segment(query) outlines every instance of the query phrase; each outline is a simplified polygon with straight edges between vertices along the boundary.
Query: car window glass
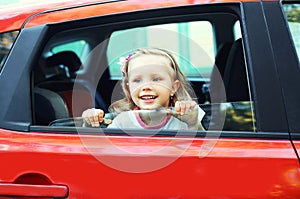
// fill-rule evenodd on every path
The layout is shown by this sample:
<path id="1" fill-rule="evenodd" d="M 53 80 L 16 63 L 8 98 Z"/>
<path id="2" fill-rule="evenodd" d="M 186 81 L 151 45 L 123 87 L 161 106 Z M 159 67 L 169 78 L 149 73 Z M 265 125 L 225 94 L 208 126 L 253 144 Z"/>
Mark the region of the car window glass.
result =
<path id="1" fill-rule="evenodd" d="M 8 54 L 19 32 L 20 31 L 11 31 L 13 32 L 8 32 L 0 34 L 0 69 L 1 69 Z"/>
<path id="2" fill-rule="evenodd" d="M 128 54 L 127 49 L 135 49 L 146 46 L 154 46 L 162 48 L 171 48 L 182 70 L 186 75 L 189 80 L 193 79 L 208 78 L 212 70 L 214 57 L 215 57 L 215 49 L 213 29 L 211 23 L 207 21 L 202 21 L 198 22 L 193 22 L 177 23 L 157 25 L 150 26 L 118 31 L 114 32 L 111 37 L 109 42 L 107 54 L 108 58 L 110 75 L 112 79 L 121 79 L 122 76 L 119 69 L 118 59 L 116 59 L 117 55 L 124 53 L 124 54 Z M 190 64 L 202 54 L 205 54 L 201 60 L 193 65 Z M 197 53 L 197 48 L 203 51 L 202 53 Z M 201 29 L 201 32 L 197 31 Z M 201 76 L 198 74 L 201 73 Z"/>
<path id="3" fill-rule="evenodd" d="M 88 47 L 88 43 L 84 40 L 75 40 L 77 41 L 68 42 L 55 46 L 51 49 L 51 54 L 54 54 L 65 51 L 71 51 L 75 53 L 80 59 L 83 63 L 86 58 L 87 54 L 86 51 Z"/>
<path id="4" fill-rule="evenodd" d="M 86 45 L 86 41 L 84 40 L 77 40 L 79 41 L 75 41 L 71 42 L 56 46 L 52 48 L 52 51 L 54 54 L 60 52 L 70 50 L 74 51 L 79 57 L 81 57 L 83 53 L 85 45 Z"/>
<path id="5" fill-rule="evenodd" d="M 216 53 L 219 57 L 228 56 L 225 52 L 215 50 L 216 44 L 213 31 L 209 22 L 205 21 L 199 22 L 191 22 L 168 24 L 143 27 L 133 29 L 117 31 L 112 34 L 108 47 L 107 55 L 109 63 L 110 74 L 112 79 L 121 79 L 120 65 L 118 63 L 119 60 L 117 54 L 126 57 L 126 54 L 133 53 L 127 51 L 127 47 L 132 46 L 128 49 L 134 49 L 145 46 L 157 46 L 168 49 L 176 49 L 172 52 L 177 55 L 177 61 L 187 78 L 195 85 L 193 88 L 199 100 L 199 95 L 201 95 L 200 103 L 200 107 L 207 112 L 204 120 L 210 121 L 203 123 L 206 128 L 217 128 L 219 122 L 209 123 L 212 119 L 212 117 L 218 117 L 226 115 L 224 121 L 224 130 L 241 131 L 241 130 L 250 131 L 256 131 L 253 104 L 250 100 L 246 74 L 245 70 L 238 69 L 234 76 L 239 76 L 239 72 L 244 73 L 242 76 L 243 80 L 241 84 L 244 89 L 241 93 L 237 85 L 232 86 L 231 78 L 227 77 L 229 72 L 224 72 L 225 80 L 224 84 L 230 84 L 228 89 L 232 90 L 227 96 L 230 101 L 226 103 L 220 103 L 219 94 L 215 95 L 208 94 L 208 90 L 215 93 L 219 91 L 208 87 L 215 87 L 210 85 L 210 81 L 215 82 L 215 71 L 212 69 L 215 62 Z M 241 41 L 241 31 L 239 21 L 236 21 L 232 28 L 235 41 Z M 197 57 L 191 56 L 198 51 L 198 58 L 201 53 L 206 55 L 208 59 L 202 58 L 200 62 L 197 62 Z M 218 63 L 218 69 L 225 67 L 226 63 Z M 246 67 L 244 58 L 240 58 L 242 63 L 241 67 Z M 196 62 L 192 59 L 194 58 L 198 64 L 195 68 L 191 63 Z M 164 34 L 168 35 L 168 39 L 162 39 Z M 198 44 L 190 48 L 192 42 Z M 121 47 L 120 43 L 129 44 Z M 238 58 L 244 52 L 239 52 Z M 240 51 L 243 51 L 242 46 L 240 46 Z M 216 112 L 222 112 L 222 114 L 216 114 Z M 236 66 L 231 70 L 235 71 Z M 210 59 L 210 63 L 205 61 Z M 209 99 L 212 95 L 214 99 Z M 190 27 L 185 29 L 181 27 Z M 154 40 L 155 37 L 160 39 Z M 175 44 L 174 48 L 170 47 Z M 203 84 L 200 86 L 201 80 Z M 187 42 L 184 45 L 183 41 Z M 139 40 L 135 41 L 137 37 Z M 233 66 L 227 66 L 228 68 Z M 157 36 L 159 33 L 160 37 Z"/>
<path id="6" fill-rule="evenodd" d="M 121 86 L 122 73 L 118 62 L 136 49 L 142 47 L 152 46 L 167 49 L 171 52 L 186 78 L 192 83 L 192 97 L 206 113 L 201 123 L 206 130 L 241 131 L 256 131 L 254 104 L 251 96 L 246 69 L 247 64 L 244 59 L 243 40 L 240 28 L 240 24 L 232 14 L 226 16 L 233 19 L 228 26 L 221 25 L 222 29 L 217 31 L 224 31 L 224 35 L 228 35 L 235 40 L 229 41 L 227 39 L 217 42 L 215 29 L 212 22 L 204 20 L 194 21 L 141 26 L 113 31 L 108 28 L 106 35 L 110 35 L 107 45 L 97 35 L 98 42 L 90 45 L 102 47 L 99 51 L 105 53 L 107 60 L 95 53 L 89 53 L 88 43 L 82 40 L 72 40 L 72 34 L 57 34 L 49 41 L 44 50 L 41 58 L 47 58 L 39 62 L 40 68 L 36 67 L 34 73 L 34 91 L 35 115 L 33 120 L 35 125 L 67 126 L 82 125 L 81 115 L 84 110 L 93 107 L 105 110 L 108 121 L 114 120 L 114 112 L 107 114 L 108 108 L 115 101 L 124 97 Z M 85 53 L 94 57 L 90 63 L 86 65 L 88 73 L 78 74 L 78 57 L 83 58 Z M 89 26 L 87 30 L 81 29 L 82 32 L 92 31 L 91 37 L 99 30 L 103 33 L 106 29 L 100 28 L 92 30 Z M 106 129 L 109 123 L 100 126 Z M 76 36 L 80 38 L 80 32 L 76 32 Z M 72 64 L 66 68 L 66 64 Z M 94 80 L 98 80 L 95 85 Z M 101 43 L 106 45 L 97 45 Z"/>
<path id="7" fill-rule="evenodd" d="M 300 4 L 299 4 L 293 3 L 295 4 L 283 4 L 283 9 L 287 19 L 289 28 L 291 33 L 299 60 L 300 60 Z"/>

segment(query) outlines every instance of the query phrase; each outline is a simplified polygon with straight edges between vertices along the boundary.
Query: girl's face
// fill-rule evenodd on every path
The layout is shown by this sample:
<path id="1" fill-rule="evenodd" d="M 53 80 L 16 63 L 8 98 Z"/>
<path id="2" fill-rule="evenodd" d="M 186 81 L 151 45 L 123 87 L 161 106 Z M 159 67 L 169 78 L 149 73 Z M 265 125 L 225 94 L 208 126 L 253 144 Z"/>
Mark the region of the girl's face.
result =
<path id="1" fill-rule="evenodd" d="M 153 109 L 163 107 L 168 107 L 171 94 L 174 95 L 180 85 L 179 80 L 174 80 L 175 75 L 173 70 L 170 65 L 170 60 L 164 56 L 154 55 L 141 55 L 137 57 L 130 60 L 128 68 L 128 83 L 130 94 L 134 103 L 141 109 Z"/>

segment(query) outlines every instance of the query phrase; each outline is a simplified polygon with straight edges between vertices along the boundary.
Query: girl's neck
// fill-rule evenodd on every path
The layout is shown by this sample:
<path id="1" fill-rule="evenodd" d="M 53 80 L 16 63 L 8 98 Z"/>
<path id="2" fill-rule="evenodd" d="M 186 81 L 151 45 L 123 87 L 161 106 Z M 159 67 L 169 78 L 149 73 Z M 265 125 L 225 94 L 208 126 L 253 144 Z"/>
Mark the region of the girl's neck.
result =
<path id="1" fill-rule="evenodd" d="M 144 128 L 147 129 L 157 129 L 161 128 L 166 125 L 169 120 L 171 117 L 171 115 L 169 114 L 164 113 L 156 112 L 141 113 L 135 112 L 135 115 L 139 124 Z"/>
<path id="2" fill-rule="evenodd" d="M 158 125 L 160 124 L 166 119 L 167 115 L 166 113 L 154 112 L 156 113 L 139 113 L 139 116 L 143 122 L 147 125 L 152 126 Z"/>

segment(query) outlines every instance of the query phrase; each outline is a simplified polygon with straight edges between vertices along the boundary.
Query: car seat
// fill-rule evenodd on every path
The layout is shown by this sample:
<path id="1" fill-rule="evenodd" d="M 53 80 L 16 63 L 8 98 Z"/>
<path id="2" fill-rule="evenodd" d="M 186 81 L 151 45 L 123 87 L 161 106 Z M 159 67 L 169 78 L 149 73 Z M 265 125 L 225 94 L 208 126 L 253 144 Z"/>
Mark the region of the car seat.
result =
<path id="1" fill-rule="evenodd" d="M 243 48 L 242 39 L 240 38 L 234 42 L 229 53 L 223 77 L 227 100 L 227 102 L 248 101 L 250 100 L 248 82 L 245 61 Z"/>
<path id="2" fill-rule="evenodd" d="M 93 107 L 97 106 L 105 110 L 107 109 L 96 89 L 92 88 L 87 81 L 79 80 L 76 79 L 76 73 L 80 68 L 82 64 L 79 58 L 74 52 L 70 51 L 65 51 L 63 52 L 57 53 L 45 59 L 43 68 L 46 74 L 44 74 L 46 80 L 42 81 L 35 85 L 37 87 L 47 89 L 55 92 L 62 96 L 69 110 L 70 117 L 76 117 L 81 116 L 82 112 L 87 109 Z"/>
<path id="3" fill-rule="evenodd" d="M 215 101 L 220 103 L 223 102 L 249 101 L 250 97 L 249 98 L 249 93 L 247 77 L 246 68 L 243 49 L 242 39 L 240 38 L 234 42 L 230 48 L 227 58 L 223 58 L 223 60 L 226 60 L 226 65 L 222 60 L 222 64 L 216 64 L 216 68 L 218 68 L 214 70 L 218 70 L 222 81 L 217 80 L 216 75 L 216 71 L 212 71 L 210 91 L 210 95 L 215 97 Z M 226 99 L 220 99 L 223 97 L 218 96 L 223 85 L 225 90 L 226 95 Z M 223 50 L 225 55 L 227 52 L 228 46 Z"/>
<path id="4" fill-rule="evenodd" d="M 219 46 L 217 53 L 215 57 L 215 61 L 210 78 L 210 84 L 208 84 L 202 81 L 191 81 L 191 84 L 195 93 L 200 104 L 205 103 L 211 99 L 212 97 L 214 100 L 214 102 L 218 102 L 222 101 L 219 96 L 219 92 L 215 92 L 211 93 L 213 96 L 210 95 L 209 90 L 218 90 L 219 84 L 220 83 L 216 83 L 218 78 L 224 74 L 224 71 L 229 52 L 231 48 L 232 44 L 232 42 L 225 42 Z"/>
<path id="5" fill-rule="evenodd" d="M 248 101 L 250 100 L 248 83 L 244 55 L 243 48 L 242 39 L 239 39 L 234 42 L 230 48 L 224 69 L 220 67 L 220 75 L 216 76 L 211 79 L 211 85 L 214 85 L 210 89 L 210 96 L 214 97 L 212 103 L 209 108 L 209 114 L 206 114 L 211 117 L 210 119 L 210 130 L 219 130 L 223 128 L 227 128 L 225 117 L 226 113 L 221 107 L 222 103 L 233 102 Z"/>
<path id="6" fill-rule="evenodd" d="M 54 120 L 69 117 L 69 112 L 66 104 L 62 97 L 58 94 L 50 90 L 39 88 L 37 87 L 33 89 L 34 97 L 34 118 L 35 122 L 33 122 L 37 125 L 47 125 Z"/>
<path id="7" fill-rule="evenodd" d="M 215 103 L 219 103 L 225 100 L 223 94 L 221 93 L 223 88 L 222 85 L 223 80 L 224 72 L 228 58 L 229 53 L 232 46 L 232 42 L 228 42 L 221 44 L 220 47 L 219 46 L 215 59 L 215 61 L 211 75 L 210 80 L 209 91 L 210 89 L 210 99 Z"/>

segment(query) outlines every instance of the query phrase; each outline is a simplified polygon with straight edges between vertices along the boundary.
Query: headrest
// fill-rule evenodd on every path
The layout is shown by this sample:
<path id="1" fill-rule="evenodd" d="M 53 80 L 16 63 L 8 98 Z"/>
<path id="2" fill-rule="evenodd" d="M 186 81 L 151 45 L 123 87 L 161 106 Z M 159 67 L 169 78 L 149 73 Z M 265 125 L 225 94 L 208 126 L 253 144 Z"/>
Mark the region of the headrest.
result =
<path id="1" fill-rule="evenodd" d="M 81 61 L 77 55 L 72 51 L 64 51 L 62 52 L 61 52 L 54 54 L 46 59 L 46 67 L 54 67 L 59 65 L 63 65 L 68 67 L 69 71 L 72 73 L 79 70 L 80 66 L 82 65 Z"/>

